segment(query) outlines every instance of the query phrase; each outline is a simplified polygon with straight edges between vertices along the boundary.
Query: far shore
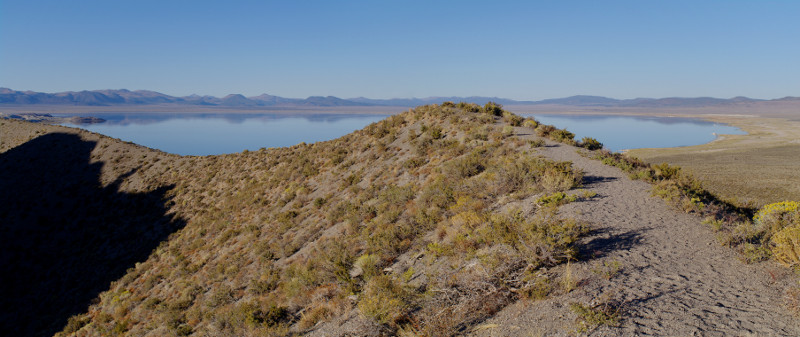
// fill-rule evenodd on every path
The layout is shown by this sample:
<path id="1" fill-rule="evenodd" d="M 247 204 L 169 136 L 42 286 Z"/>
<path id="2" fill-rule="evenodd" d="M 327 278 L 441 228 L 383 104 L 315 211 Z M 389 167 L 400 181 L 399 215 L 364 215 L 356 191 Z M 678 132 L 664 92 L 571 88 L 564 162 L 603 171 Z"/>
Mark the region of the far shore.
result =
<path id="1" fill-rule="evenodd" d="M 414 107 L 404 106 L 279 106 L 237 107 L 166 104 L 160 105 L 79 106 L 75 105 L 42 105 L 36 104 L 22 105 L 1 104 L 0 112 L 11 113 L 46 113 L 62 115 L 101 114 L 136 113 L 192 113 L 281 114 L 301 115 L 318 114 L 368 114 L 385 115 L 401 113 Z M 520 114 L 563 114 L 586 115 L 641 115 L 665 117 L 692 117 L 697 118 L 720 117 L 773 117 L 791 120 L 800 120 L 800 109 L 797 104 L 775 102 L 767 104 L 763 102 L 757 106 L 741 105 L 732 105 L 701 107 L 667 107 L 663 108 L 580 106 L 554 105 L 550 104 L 532 105 L 505 105 L 507 110 Z"/>

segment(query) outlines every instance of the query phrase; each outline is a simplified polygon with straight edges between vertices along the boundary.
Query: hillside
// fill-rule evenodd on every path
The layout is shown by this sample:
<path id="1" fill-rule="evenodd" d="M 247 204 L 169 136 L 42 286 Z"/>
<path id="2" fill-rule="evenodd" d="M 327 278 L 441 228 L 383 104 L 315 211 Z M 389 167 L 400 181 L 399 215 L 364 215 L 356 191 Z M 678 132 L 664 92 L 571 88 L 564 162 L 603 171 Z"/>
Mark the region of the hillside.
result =
<path id="1" fill-rule="evenodd" d="M 700 224 L 700 215 L 716 212 L 721 221 L 726 216 L 713 200 L 696 190 L 698 199 L 681 199 L 684 182 L 676 171 L 625 164 L 630 171 L 655 182 L 691 215 L 674 209 L 651 195 L 651 186 L 590 157 L 606 153 L 582 150 L 572 145 L 594 147 L 590 139 L 575 143 L 570 133 L 504 112 L 498 105 L 446 104 L 418 107 L 332 141 L 209 157 L 179 157 L 75 129 L 15 121 L 0 121 L 0 172 L 0 202 L 3 206 L 0 271 L 4 284 L 0 328 L 3 335 L 119 335 L 142 336 L 196 335 L 229 336 L 306 334 L 315 335 L 430 335 L 481 334 L 494 335 L 595 333 L 633 335 L 754 333 L 791 336 L 800 332 L 788 310 L 780 306 L 781 290 L 795 281 L 791 273 L 769 262 L 750 266 L 739 261 L 732 249 L 712 244 L 714 232 Z M 733 248 L 758 247 L 745 240 Z"/>
<path id="2" fill-rule="evenodd" d="M 27 157 L 74 148 L 73 165 L 93 168 L 83 180 L 89 191 L 78 190 L 71 199 L 100 198 L 99 193 L 125 196 L 147 194 L 162 201 L 161 207 L 146 207 L 161 217 L 143 222 L 157 222 L 171 236 L 160 245 L 134 240 L 136 247 L 122 247 L 102 263 L 115 266 L 119 278 L 86 313 L 73 316 L 64 332 L 107 332 L 123 330 L 135 335 L 148 332 L 159 335 L 207 331 L 215 335 L 302 332 L 321 322 L 348 316 L 355 310 L 365 313 L 364 328 L 373 331 L 392 330 L 413 321 L 420 329 L 449 331 L 479 319 L 520 296 L 510 288 L 523 289 L 540 268 L 554 265 L 576 254 L 572 244 L 583 231 L 582 225 L 558 218 L 534 201 L 544 194 L 565 191 L 580 184 L 580 174 L 569 165 L 532 157 L 530 144 L 510 138 L 515 129 L 497 123 L 501 118 L 469 104 L 465 113 L 458 107 L 420 107 L 334 141 L 222 156 L 179 158 L 80 131 L 37 125 L 46 134 L 3 152 L 3 172 L 27 172 Z M 51 234 L 81 252 L 110 245 L 94 233 L 74 235 L 73 230 L 95 220 L 102 231 L 105 225 L 101 219 L 62 217 L 30 222 L 25 205 L 9 215 L 17 230 L 3 237 L 7 241 L 26 246 L 26 226 L 61 227 L 64 231 Z M 55 259 L 50 267 L 61 271 L 77 285 L 96 279 L 80 272 L 82 259 L 42 253 L 34 253 L 30 260 Z M 38 325 L 27 317 L 56 321 L 65 319 L 64 312 L 31 308 L 6 317 L 3 327 L 20 326 L 29 333 Z M 49 286 L 31 293 L 3 295 L 19 300 L 13 306 L 28 300 L 59 297 L 70 290 Z M 54 271 L 48 270 L 21 271 L 20 285 L 60 283 L 47 277 Z M 462 318 L 446 325 L 428 310 L 450 307 Z M 63 193 L 45 184 L 31 196 L 53 190 L 56 208 L 73 209 L 74 205 L 59 205 Z M 98 279 L 83 295 L 70 311 L 74 312 L 103 283 Z M 135 239 L 148 230 L 127 225 L 117 230 Z M 50 164 L 35 174 L 60 176 L 59 165 Z M 147 259 L 133 265 L 134 255 L 148 248 L 156 248 Z M 26 140 L 7 137 L 2 146 L 6 149 Z M 4 195 L 3 202 L 20 203 L 14 195 Z M 4 270 L 21 267 L 6 259 Z M 122 209 L 125 205 L 99 205 L 104 209 Z M 25 190 L 28 186 L 12 186 L 2 191 Z M 64 147 L 51 149 L 51 143 L 65 143 Z M 48 185 L 75 184 L 55 181 Z M 35 242 L 51 240 L 49 234 Z M 118 271 L 130 267 L 123 276 Z"/>

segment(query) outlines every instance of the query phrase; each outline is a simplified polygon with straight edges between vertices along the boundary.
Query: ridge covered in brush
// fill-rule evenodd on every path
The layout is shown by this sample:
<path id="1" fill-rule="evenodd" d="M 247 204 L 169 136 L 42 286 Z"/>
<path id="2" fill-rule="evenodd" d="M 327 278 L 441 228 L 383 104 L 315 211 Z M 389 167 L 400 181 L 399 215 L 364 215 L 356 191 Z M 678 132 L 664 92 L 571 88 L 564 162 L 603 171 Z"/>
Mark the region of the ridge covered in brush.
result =
<path id="1" fill-rule="evenodd" d="M 563 290 L 551 284 L 558 269 L 548 268 L 576 256 L 576 240 L 587 230 L 584 225 L 556 216 L 555 208 L 567 190 L 579 186 L 582 174 L 568 162 L 554 162 L 534 155 L 540 143 L 521 140 L 515 135 L 532 132 L 538 123 L 504 111 L 496 104 L 447 103 L 415 108 L 335 140 L 219 156 L 185 157 L 169 155 L 86 132 L 54 126 L 35 126 L 50 134 L 64 131 L 94 145 L 87 154 L 96 168 L 99 188 L 137 195 L 157 192 L 165 204 L 159 227 L 173 233 L 138 264 L 122 258 L 105 261 L 121 275 L 84 311 L 66 319 L 63 312 L 52 312 L 46 318 L 66 324 L 58 335 L 86 336 L 100 334 L 241 336 L 347 332 L 360 335 L 408 332 L 431 335 L 455 335 L 521 297 L 540 297 Z M 27 333 L 37 324 L 24 311 L 2 323 L 18 322 Z M 84 250 L 102 239 L 92 236 L 90 242 L 69 242 Z M 43 290 L 39 297 L 59 296 L 69 290 Z M 49 282 L 44 274 L 31 282 Z"/>

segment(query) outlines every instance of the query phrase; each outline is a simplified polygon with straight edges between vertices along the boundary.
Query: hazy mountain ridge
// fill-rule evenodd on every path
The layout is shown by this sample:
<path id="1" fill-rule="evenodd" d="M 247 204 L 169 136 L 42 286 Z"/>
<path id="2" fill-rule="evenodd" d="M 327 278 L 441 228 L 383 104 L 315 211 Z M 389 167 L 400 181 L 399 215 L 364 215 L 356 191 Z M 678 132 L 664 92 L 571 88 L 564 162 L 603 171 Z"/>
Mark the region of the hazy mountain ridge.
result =
<path id="1" fill-rule="evenodd" d="M 193 95 L 181 97 L 171 96 L 156 92 L 143 90 L 131 91 L 126 89 L 114 90 L 103 90 L 72 92 L 47 93 L 28 91 L 17 91 L 6 88 L 0 88 L 0 104 L 29 105 L 39 104 L 44 105 L 75 105 L 98 106 L 174 104 L 184 105 L 242 107 L 277 106 L 356 106 L 371 105 L 366 103 L 350 101 L 331 96 L 312 96 L 305 99 L 287 98 L 266 94 L 250 97 L 246 97 L 240 94 L 231 94 L 221 98 L 210 96 Z"/>
<path id="2" fill-rule="evenodd" d="M 681 97 L 618 99 L 600 96 L 582 95 L 535 101 L 523 101 L 497 97 L 475 96 L 462 97 L 458 96 L 442 97 L 376 99 L 361 97 L 344 99 L 333 96 L 311 96 L 307 98 L 288 98 L 266 94 L 249 97 L 239 94 L 232 94 L 222 97 L 192 95 L 180 97 L 172 96 L 152 91 L 142 90 L 133 91 L 125 89 L 51 93 L 28 91 L 17 91 L 7 88 L 0 88 L 0 105 L 6 104 L 23 105 L 35 104 L 48 105 L 75 105 L 98 106 L 133 105 L 153 105 L 164 104 L 237 107 L 300 106 L 400 106 L 409 107 L 439 103 L 447 101 L 484 104 L 490 101 L 506 105 L 549 105 L 613 107 L 697 107 L 718 106 L 764 102 L 800 102 L 800 98 L 791 96 L 769 100 L 755 99 L 739 96 L 728 99 L 709 97 Z"/>

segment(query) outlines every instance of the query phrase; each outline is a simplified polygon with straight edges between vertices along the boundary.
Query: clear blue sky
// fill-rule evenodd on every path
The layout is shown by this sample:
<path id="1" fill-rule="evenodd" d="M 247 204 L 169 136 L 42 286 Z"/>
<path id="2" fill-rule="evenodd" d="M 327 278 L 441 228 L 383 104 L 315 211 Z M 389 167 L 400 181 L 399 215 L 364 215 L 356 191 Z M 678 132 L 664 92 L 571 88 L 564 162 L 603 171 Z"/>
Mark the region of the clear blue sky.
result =
<path id="1" fill-rule="evenodd" d="M 249 96 L 265 93 L 289 97 L 332 95 L 345 98 L 360 96 L 373 98 L 482 95 L 521 99 L 542 99 L 587 94 L 619 98 L 689 96 L 776 98 L 791 95 L 800 97 L 800 1 L 435 1 L 212 1 L 146 0 L 128 1 L 0 0 L 0 87 L 50 92 L 92 89 L 150 89 L 173 95 L 239 93 Z"/>

